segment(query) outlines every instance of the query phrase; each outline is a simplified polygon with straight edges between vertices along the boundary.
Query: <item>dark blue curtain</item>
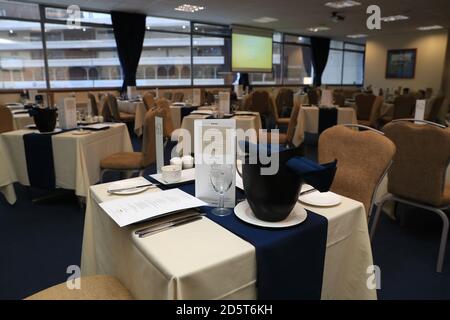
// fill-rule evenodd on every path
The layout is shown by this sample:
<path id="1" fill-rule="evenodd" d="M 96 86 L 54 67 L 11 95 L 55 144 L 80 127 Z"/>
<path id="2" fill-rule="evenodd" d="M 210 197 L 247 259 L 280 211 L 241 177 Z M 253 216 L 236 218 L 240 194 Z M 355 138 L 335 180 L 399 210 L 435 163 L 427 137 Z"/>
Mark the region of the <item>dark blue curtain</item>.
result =
<path id="1" fill-rule="evenodd" d="M 239 85 L 243 85 L 244 90 L 248 87 L 250 87 L 249 76 L 249 74 L 247 73 L 240 73 L 239 84 Z"/>
<path id="2" fill-rule="evenodd" d="M 111 14 L 113 29 L 120 63 L 122 68 L 123 78 L 122 92 L 126 91 L 127 86 L 136 86 L 136 74 L 139 61 L 142 50 L 145 34 L 145 27 L 146 15 L 134 13 L 116 12 L 112 11 Z"/>
<path id="3" fill-rule="evenodd" d="M 325 38 L 311 37 L 311 41 L 312 61 L 314 69 L 314 85 L 319 87 L 322 83 L 322 75 L 327 63 L 329 54 L 330 46 L 330 39 Z"/>

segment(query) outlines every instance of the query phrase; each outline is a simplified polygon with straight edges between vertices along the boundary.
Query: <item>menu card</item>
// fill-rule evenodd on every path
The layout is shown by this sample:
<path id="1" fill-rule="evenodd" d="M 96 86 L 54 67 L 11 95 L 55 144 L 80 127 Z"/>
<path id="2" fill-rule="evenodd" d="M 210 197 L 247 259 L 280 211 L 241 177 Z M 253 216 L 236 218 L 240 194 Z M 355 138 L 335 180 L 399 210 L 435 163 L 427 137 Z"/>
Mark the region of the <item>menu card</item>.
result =
<path id="1" fill-rule="evenodd" d="M 211 178 L 211 173 L 214 166 L 219 165 L 226 165 L 231 171 L 230 177 L 231 181 L 231 187 L 225 192 L 224 199 L 224 206 L 228 208 L 235 208 L 235 202 L 236 148 L 236 121 L 233 119 L 209 119 L 201 120 L 194 121 L 194 126 L 195 172 L 196 197 L 208 203 L 212 206 L 218 206 L 219 199 L 219 195 L 214 189 Z"/>
<path id="2" fill-rule="evenodd" d="M 139 222 L 156 218 L 170 213 L 207 205 L 206 203 L 179 189 L 171 189 L 164 191 L 147 193 L 103 202 L 99 204 L 102 209 L 121 227 L 124 227 Z"/>
<path id="3" fill-rule="evenodd" d="M 219 111 L 225 114 L 229 114 L 230 112 L 230 93 L 228 92 L 219 92 Z"/>
<path id="4" fill-rule="evenodd" d="M 193 101 L 192 105 L 195 106 L 200 106 L 201 104 L 201 89 L 193 89 Z"/>
<path id="5" fill-rule="evenodd" d="M 127 89 L 127 94 L 128 100 L 132 100 L 136 98 L 137 98 L 137 93 L 136 86 L 128 86 Z"/>
<path id="6" fill-rule="evenodd" d="M 418 100 L 416 101 L 415 116 L 415 120 L 424 120 L 425 115 L 426 101 L 427 100 Z M 420 121 L 416 121 L 415 123 L 421 124 L 425 124 L 424 123 Z"/>
<path id="7" fill-rule="evenodd" d="M 59 125 L 61 128 L 66 130 L 76 128 L 77 126 L 76 102 L 76 98 L 64 98 L 63 102 L 59 104 L 61 105 L 58 109 L 58 113 Z"/>
<path id="8" fill-rule="evenodd" d="M 329 107 L 333 106 L 333 97 L 332 90 L 326 89 L 324 90 L 322 90 L 321 105 L 321 106 L 325 106 Z"/>

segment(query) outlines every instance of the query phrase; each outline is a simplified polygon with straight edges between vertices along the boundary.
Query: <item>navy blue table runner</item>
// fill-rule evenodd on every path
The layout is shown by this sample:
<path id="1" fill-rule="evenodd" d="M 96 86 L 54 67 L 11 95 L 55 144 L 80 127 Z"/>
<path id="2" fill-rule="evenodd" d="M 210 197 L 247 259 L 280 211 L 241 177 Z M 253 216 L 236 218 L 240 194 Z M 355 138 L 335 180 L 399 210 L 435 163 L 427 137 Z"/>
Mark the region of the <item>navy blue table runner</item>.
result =
<path id="1" fill-rule="evenodd" d="M 55 189 L 55 176 L 53 152 L 52 141 L 52 137 L 53 135 L 69 131 L 65 130 L 59 132 L 46 134 L 32 133 L 24 134 L 23 137 L 27 169 L 30 186 L 45 189 L 51 190 Z"/>
<path id="2" fill-rule="evenodd" d="M 337 123 L 338 112 L 337 108 L 319 108 L 319 124 L 318 133 L 319 135 L 324 131 L 329 128 L 334 126 L 338 124 Z"/>
<path id="3" fill-rule="evenodd" d="M 321 298 L 325 254 L 327 238 L 328 222 L 326 218 L 309 211 L 307 220 L 300 225 L 289 228 L 277 230 L 257 227 L 241 221 L 233 214 L 226 217 L 218 217 L 210 213 L 212 207 L 205 207 L 201 209 L 207 213 L 207 217 L 254 246 L 256 250 L 257 270 L 257 297 L 261 300 L 317 300 Z M 195 183 L 177 185 L 180 189 L 195 196 Z M 236 189 L 236 199 L 245 199 L 245 193 Z M 155 182 L 150 177 L 150 181 Z"/>

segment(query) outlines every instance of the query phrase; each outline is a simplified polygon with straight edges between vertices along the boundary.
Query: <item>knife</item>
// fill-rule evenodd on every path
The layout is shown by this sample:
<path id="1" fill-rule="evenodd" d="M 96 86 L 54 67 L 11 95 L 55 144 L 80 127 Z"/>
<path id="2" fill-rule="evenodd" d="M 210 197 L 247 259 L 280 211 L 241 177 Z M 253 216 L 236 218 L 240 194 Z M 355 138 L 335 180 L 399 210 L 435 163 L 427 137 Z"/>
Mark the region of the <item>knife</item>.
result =
<path id="1" fill-rule="evenodd" d="M 146 185 L 141 185 L 124 188 L 116 189 L 107 190 L 108 193 L 112 193 L 125 191 L 135 189 L 146 187 L 156 187 L 160 184 L 144 184 Z"/>
<path id="2" fill-rule="evenodd" d="M 301 196 L 312 193 L 318 191 L 314 188 L 310 189 L 309 189 L 300 193 L 300 197 Z"/>
<path id="3" fill-rule="evenodd" d="M 190 223 L 199 220 L 203 219 L 203 215 L 198 215 L 200 216 L 196 216 L 181 220 L 177 222 L 170 222 L 156 229 L 147 232 L 141 233 L 139 234 L 139 238 L 145 238 L 151 235 L 165 231 L 173 227 L 179 226 Z"/>
<path id="4" fill-rule="evenodd" d="M 136 230 L 135 233 L 137 235 L 148 232 L 154 230 L 159 227 L 166 224 L 176 222 L 190 218 L 197 217 L 201 215 L 205 215 L 204 213 L 194 212 L 193 213 L 182 215 L 184 216 L 177 217 L 171 220 L 161 221 L 163 222 L 154 223 L 151 225 L 141 229 Z M 181 212 L 185 211 L 186 210 L 182 210 Z M 174 212 L 172 213 L 176 213 L 178 212 Z"/>

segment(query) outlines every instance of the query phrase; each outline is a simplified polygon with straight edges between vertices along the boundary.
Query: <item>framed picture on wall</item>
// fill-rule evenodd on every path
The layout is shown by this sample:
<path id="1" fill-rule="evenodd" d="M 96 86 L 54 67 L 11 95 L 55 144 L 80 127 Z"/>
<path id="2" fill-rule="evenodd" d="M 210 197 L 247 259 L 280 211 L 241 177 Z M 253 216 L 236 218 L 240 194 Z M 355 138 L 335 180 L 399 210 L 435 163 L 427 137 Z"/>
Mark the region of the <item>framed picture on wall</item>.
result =
<path id="1" fill-rule="evenodd" d="M 387 55 L 386 78 L 407 79 L 411 79 L 415 77 L 416 58 L 417 54 L 417 49 L 398 49 L 394 50 L 388 50 Z"/>

